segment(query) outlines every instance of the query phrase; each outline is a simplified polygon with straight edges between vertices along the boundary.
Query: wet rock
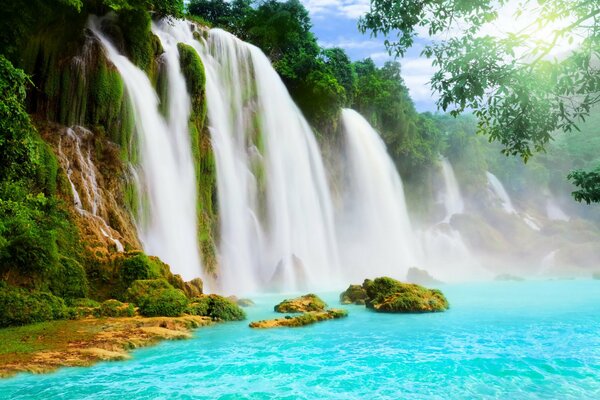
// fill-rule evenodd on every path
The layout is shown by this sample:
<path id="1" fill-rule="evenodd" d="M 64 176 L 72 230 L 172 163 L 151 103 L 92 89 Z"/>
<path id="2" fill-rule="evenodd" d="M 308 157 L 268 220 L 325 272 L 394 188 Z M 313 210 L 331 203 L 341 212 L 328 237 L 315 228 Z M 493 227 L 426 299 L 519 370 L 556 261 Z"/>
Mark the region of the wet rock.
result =
<path id="1" fill-rule="evenodd" d="M 292 317 L 290 316 L 286 316 L 282 318 L 267 320 L 256 321 L 249 324 L 250 328 L 265 328 L 288 327 L 298 327 L 312 324 L 323 321 L 328 320 L 346 317 L 349 313 L 345 310 L 339 309 L 332 309 L 325 311 L 316 311 L 304 313 L 301 315 Z"/>
<path id="2" fill-rule="evenodd" d="M 351 304 L 364 305 L 367 298 L 367 294 L 365 290 L 361 285 L 350 285 L 347 290 L 340 294 L 340 302 L 343 304 Z"/>
<path id="3" fill-rule="evenodd" d="M 292 299 L 287 299 L 283 301 L 274 307 L 274 311 L 282 313 L 303 313 L 317 311 L 324 311 L 327 305 L 324 301 L 314 294 L 309 294 Z"/>

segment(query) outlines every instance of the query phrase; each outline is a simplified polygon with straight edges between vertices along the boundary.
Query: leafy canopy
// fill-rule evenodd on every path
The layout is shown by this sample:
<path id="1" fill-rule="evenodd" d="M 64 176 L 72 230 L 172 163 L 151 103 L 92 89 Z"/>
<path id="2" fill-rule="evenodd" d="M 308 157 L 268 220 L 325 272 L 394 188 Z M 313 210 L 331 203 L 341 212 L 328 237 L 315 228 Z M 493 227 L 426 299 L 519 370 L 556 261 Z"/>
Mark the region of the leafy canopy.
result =
<path id="1" fill-rule="evenodd" d="M 517 3 L 506 0 L 371 0 L 371 9 L 359 22 L 359 29 L 387 37 L 386 44 L 390 53 L 402 56 L 414 43 L 418 33 L 426 31 L 434 40 L 425 46 L 422 54 L 433 60 L 433 64 L 440 69 L 431 79 L 432 89 L 439 94 L 438 107 L 455 115 L 471 108 L 479 121 L 479 131 L 502 144 L 506 155 L 519 155 L 526 161 L 537 151 L 543 151 L 555 132 L 579 130 L 578 125 L 586 119 L 600 100 L 600 2 L 593 0 L 524 0 Z M 498 21 L 501 10 L 513 8 L 514 31 L 502 32 L 493 23 Z M 588 179 L 594 179 L 595 174 L 571 174 L 577 185 Z M 521 27 L 518 21 L 526 21 Z"/>

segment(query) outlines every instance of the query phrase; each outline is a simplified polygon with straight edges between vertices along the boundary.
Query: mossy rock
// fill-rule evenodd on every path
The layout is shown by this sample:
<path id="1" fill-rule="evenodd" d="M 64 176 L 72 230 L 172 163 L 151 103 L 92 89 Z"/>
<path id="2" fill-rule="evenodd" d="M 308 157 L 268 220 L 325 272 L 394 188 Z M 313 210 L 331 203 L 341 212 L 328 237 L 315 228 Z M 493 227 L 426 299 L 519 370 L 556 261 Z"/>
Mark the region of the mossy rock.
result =
<path id="1" fill-rule="evenodd" d="M 100 304 L 100 305 L 94 312 L 95 317 L 133 317 L 135 313 L 135 310 L 132 304 L 124 303 L 114 299 L 109 299 Z"/>
<path id="2" fill-rule="evenodd" d="M 326 311 L 313 311 L 301 314 L 301 315 L 293 317 L 288 316 L 276 319 L 256 321 L 249 324 L 250 328 L 265 328 L 288 327 L 299 327 L 308 325 L 327 320 L 347 317 L 348 313 L 346 310 L 340 309 L 331 309 Z"/>
<path id="3" fill-rule="evenodd" d="M 340 302 L 343 304 L 351 304 L 364 305 L 367 298 L 367 294 L 364 288 L 360 285 L 350 285 L 347 290 L 340 294 Z"/>
<path id="4" fill-rule="evenodd" d="M 374 280 L 365 280 L 362 286 L 365 290 L 367 294 L 366 306 L 374 311 L 396 313 L 421 313 L 446 311 L 449 307 L 449 303 L 441 291 L 436 289 L 428 289 L 422 286 L 414 284 L 404 283 L 388 277 L 381 277 Z"/>
<path id="5" fill-rule="evenodd" d="M 316 311 L 324 311 L 327 306 L 327 304 L 317 296 L 314 294 L 308 294 L 292 299 L 287 299 L 283 301 L 274 307 L 274 311 L 282 313 L 302 313 Z"/>
<path id="6" fill-rule="evenodd" d="M 197 298 L 187 307 L 186 312 L 187 314 L 201 316 L 206 316 L 210 317 L 214 320 L 227 321 L 237 321 L 244 320 L 246 317 L 245 312 L 234 302 L 227 298 L 214 294 L 209 295 L 204 295 Z"/>
<path id="7" fill-rule="evenodd" d="M 188 299 L 182 290 L 173 288 L 165 279 L 152 279 L 150 280 L 136 280 L 127 291 L 127 298 L 139 307 L 139 311 L 141 315 L 150 317 L 157 316 L 163 316 L 174 317 L 181 316 L 188 306 Z"/>

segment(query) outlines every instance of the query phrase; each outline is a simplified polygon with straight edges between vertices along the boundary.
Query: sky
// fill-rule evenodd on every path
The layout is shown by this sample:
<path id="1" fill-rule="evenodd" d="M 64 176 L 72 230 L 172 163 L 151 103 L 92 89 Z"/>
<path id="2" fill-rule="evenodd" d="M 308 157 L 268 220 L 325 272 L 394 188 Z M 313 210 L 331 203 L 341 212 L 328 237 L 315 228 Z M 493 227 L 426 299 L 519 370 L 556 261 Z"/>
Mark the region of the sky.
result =
<path id="1" fill-rule="evenodd" d="M 312 29 L 322 47 L 342 47 L 353 61 L 359 60 L 369 57 L 377 64 L 382 66 L 385 61 L 392 60 L 385 48 L 383 37 L 372 38 L 368 32 L 364 34 L 360 33 L 357 27 L 358 18 L 369 10 L 369 0 L 300 0 L 309 11 L 313 25 Z M 402 74 L 418 112 L 436 111 L 435 100 L 428 85 L 430 79 L 434 71 L 429 60 L 419 56 L 423 45 L 423 40 L 417 40 L 415 44 L 400 61 L 402 66 Z"/>

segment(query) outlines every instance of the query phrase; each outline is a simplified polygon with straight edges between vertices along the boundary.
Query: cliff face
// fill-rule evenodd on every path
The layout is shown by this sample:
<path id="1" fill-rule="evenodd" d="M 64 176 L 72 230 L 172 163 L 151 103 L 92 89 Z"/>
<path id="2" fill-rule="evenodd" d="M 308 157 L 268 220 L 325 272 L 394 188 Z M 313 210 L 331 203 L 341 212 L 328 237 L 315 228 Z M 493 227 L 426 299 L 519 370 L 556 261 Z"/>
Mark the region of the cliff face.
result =
<path id="1" fill-rule="evenodd" d="M 27 94 L 27 107 L 43 140 L 48 143 L 59 164 L 58 177 L 59 195 L 68 207 L 71 221 L 77 229 L 84 252 L 81 262 L 97 264 L 110 263 L 115 254 L 127 250 L 141 250 L 136 221 L 143 221 L 146 198 L 141 197 L 135 168 L 140 162 L 139 140 L 135 131 L 134 116 L 123 81 L 115 67 L 108 61 L 100 45 L 86 28 L 87 14 L 70 12 L 42 25 L 24 41 L 24 47 L 17 57 L 25 72 L 30 75 L 33 83 Z M 216 274 L 217 264 L 214 238 L 217 230 L 216 181 L 214 160 L 208 130 L 205 124 L 206 114 L 205 77 L 202 62 L 193 49 L 180 45 L 179 50 L 182 70 L 192 102 L 189 129 L 197 181 L 199 245 L 206 272 Z M 161 111 L 167 114 L 168 79 L 161 56 L 163 52 L 159 39 L 151 31 L 151 17 L 148 11 L 133 10 L 110 14 L 102 20 L 102 29 L 120 51 L 147 74 L 161 101 Z"/>

